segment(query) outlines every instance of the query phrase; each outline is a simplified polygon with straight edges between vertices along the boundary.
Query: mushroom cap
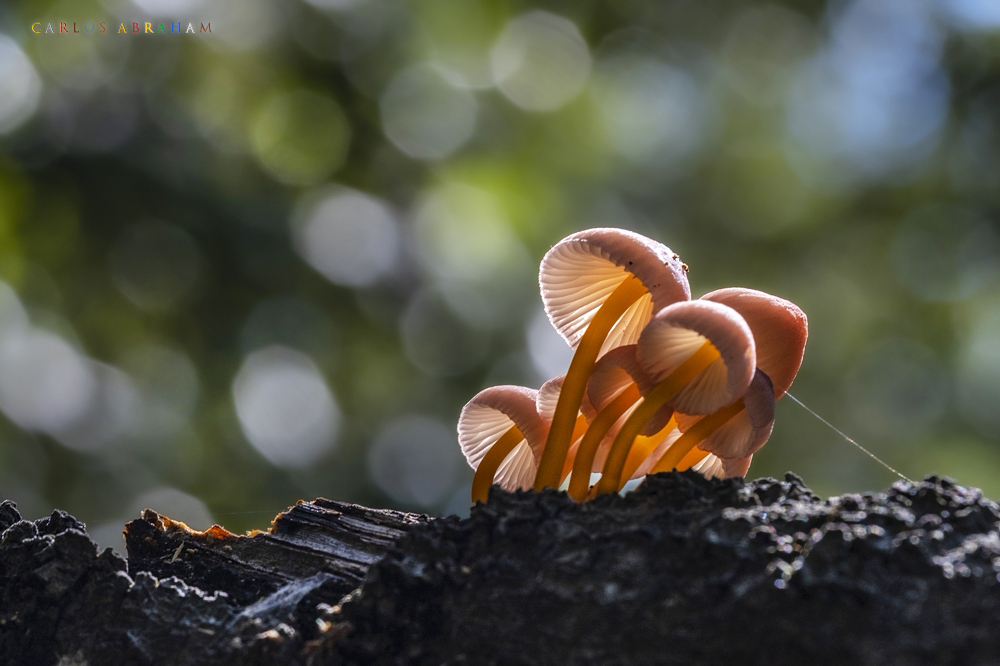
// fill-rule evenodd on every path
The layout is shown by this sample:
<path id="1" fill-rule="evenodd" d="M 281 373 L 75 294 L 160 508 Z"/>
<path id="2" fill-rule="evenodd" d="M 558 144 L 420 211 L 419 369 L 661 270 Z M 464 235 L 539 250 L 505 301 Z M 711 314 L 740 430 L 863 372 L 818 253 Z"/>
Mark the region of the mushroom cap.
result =
<path id="1" fill-rule="evenodd" d="M 551 248 L 542 259 L 539 280 L 544 309 L 553 325 L 572 348 L 576 347 L 594 316 L 606 300 L 628 275 L 633 275 L 640 280 L 649 292 L 630 306 L 609 333 L 600 354 L 617 346 L 635 343 L 653 313 L 674 302 L 690 299 L 690 291 L 685 268 L 679 257 L 666 246 L 634 232 L 611 228 L 594 228 L 570 235 Z"/>
<path id="2" fill-rule="evenodd" d="M 802 363 L 808 334 L 808 325 L 806 316 L 802 310 L 789 301 L 767 293 L 747 288 L 727 288 L 708 293 L 700 299 L 721 303 L 734 309 L 741 314 L 751 329 L 755 341 L 758 367 L 769 376 L 773 383 L 776 399 L 782 397 L 792 383 Z"/>
<path id="3" fill-rule="evenodd" d="M 699 300 L 674 303 L 659 311 L 644 330 L 638 342 L 636 356 L 640 364 L 654 381 L 661 382 L 701 348 L 705 342 L 710 342 L 721 355 L 675 395 L 667 404 L 679 412 L 686 414 L 710 414 L 742 397 L 752 381 L 756 366 L 754 341 L 750 328 L 741 316 L 732 308 L 712 301 Z"/>
<path id="4" fill-rule="evenodd" d="M 765 373 L 757 369 L 751 384 L 743 398 L 745 408 L 734 416 L 698 445 L 701 450 L 709 452 L 725 460 L 744 458 L 753 454 L 762 448 L 770 436 L 774 422 L 775 404 L 773 388 L 770 380 Z M 677 413 L 676 417 L 679 429 L 685 432 L 703 417 Z"/>
<path id="5" fill-rule="evenodd" d="M 656 384 L 639 363 L 636 357 L 636 345 L 625 345 L 611 350 L 597 362 L 588 383 L 587 398 L 593 409 L 598 412 L 605 407 L 631 384 L 635 384 L 641 394 L 646 395 Z M 667 424 L 673 414 L 673 409 L 665 404 L 647 423 L 641 434 L 650 435 L 657 433 Z"/>
<path id="6" fill-rule="evenodd" d="M 537 390 L 536 409 L 541 418 L 547 423 L 551 423 L 565 379 L 565 375 L 548 380 Z M 581 405 L 580 412 L 591 422 L 596 415 L 596 411 L 585 395 Z"/>
<path id="7" fill-rule="evenodd" d="M 748 456 L 743 458 L 729 459 L 723 459 L 711 453 L 701 461 L 692 467 L 692 470 L 699 472 L 708 479 L 722 479 L 736 477 L 744 477 L 748 470 L 753 456 Z"/>
<path id="8" fill-rule="evenodd" d="M 512 426 L 516 426 L 525 437 L 505 459 L 496 473 L 495 482 L 508 490 L 532 488 L 537 465 L 548 431 L 548 425 L 536 412 L 536 391 L 525 387 L 505 385 L 485 389 L 472 398 L 462 410 L 458 423 L 458 438 L 460 447 L 471 467 L 476 470 L 487 452 Z"/>

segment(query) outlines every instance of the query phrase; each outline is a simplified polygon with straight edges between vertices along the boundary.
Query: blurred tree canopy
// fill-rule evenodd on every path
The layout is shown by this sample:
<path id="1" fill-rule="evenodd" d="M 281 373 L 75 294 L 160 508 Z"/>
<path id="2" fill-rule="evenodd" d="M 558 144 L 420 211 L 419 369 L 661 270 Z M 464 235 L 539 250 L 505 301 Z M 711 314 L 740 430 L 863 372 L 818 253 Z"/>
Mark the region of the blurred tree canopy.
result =
<path id="1" fill-rule="evenodd" d="M 494 2 L 442 0 L 88 0 L 0 5 L 0 492 L 32 518 L 58 506 L 81 516 L 107 544 L 120 545 L 120 524 L 147 505 L 202 528 L 215 520 L 234 530 L 263 525 L 279 507 L 316 496 L 433 512 L 466 512 L 471 475 L 453 435 L 459 409 L 476 391 L 495 382 L 536 386 L 566 369 L 570 353 L 545 320 L 537 290 L 537 263 L 551 243 L 591 225 L 627 227 L 666 243 L 689 264 L 693 295 L 736 284 L 770 291 L 798 303 L 810 317 L 811 340 L 793 393 L 910 477 L 940 472 L 1000 497 L 1000 229 L 1000 5 L 990 0 L 846 0 L 829 3 L 673 0 Z M 773 437 L 751 466 L 750 477 L 796 471 L 821 494 L 883 487 L 894 477 L 787 400 L 780 403 Z M 117 25 L 165 23 L 167 34 L 118 34 Z M 169 34 L 171 23 L 211 24 L 211 33 Z M 68 33 L 35 33 L 64 21 Z"/>

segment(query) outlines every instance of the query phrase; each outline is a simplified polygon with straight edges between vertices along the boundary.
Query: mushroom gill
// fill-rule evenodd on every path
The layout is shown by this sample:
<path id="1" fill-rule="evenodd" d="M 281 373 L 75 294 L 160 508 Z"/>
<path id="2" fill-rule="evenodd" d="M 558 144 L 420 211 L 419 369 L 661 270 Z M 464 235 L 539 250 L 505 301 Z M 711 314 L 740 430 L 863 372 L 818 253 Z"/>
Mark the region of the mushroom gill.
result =
<path id="1" fill-rule="evenodd" d="M 536 490 L 559 485 L 560 472 L 565 466 L 572 433 L 594 364 L 602 354 L 615 347 L 636 342 L 653 313 L 672 303 L 690 299 L 690 291 L 685 272 L 686 268 L 669 248 L 638 234 L 622 230 L 598 228 L 573 234 L 550 249 L 541 262 L 539 281 L 545 310 L 556 329 L 576 350 L 560 393 L 534 484 Z"/>
<path id="2" fill-rule="evenodd" d="M 485 389 L 472 398 L 463 409 L 458 422 L 458 438 L 462 452 L 475 472 L 472 491 L 472 501 L 486 501 L 490 486 L 496 483 L 506 490 L 529 489 L 535 476 L 538 459 L 548 431 L 548 425 L 539 415 L 536 409 L 537 391 L 517 386 L 498 386 Z"/>

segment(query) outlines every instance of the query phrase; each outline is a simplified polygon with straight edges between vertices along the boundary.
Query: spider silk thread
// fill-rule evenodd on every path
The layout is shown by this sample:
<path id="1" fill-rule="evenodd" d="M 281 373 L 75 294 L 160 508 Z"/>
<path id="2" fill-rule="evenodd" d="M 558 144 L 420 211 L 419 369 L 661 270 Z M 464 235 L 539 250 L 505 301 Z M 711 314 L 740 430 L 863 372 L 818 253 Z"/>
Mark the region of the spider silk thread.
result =
<path id="1" fill-rule="evenodd" d="M 888 470 L 908 482 L 915 483 L 913 480 L 907 477 L 897 470 L 889 465 L 867 449 L 848 436 L 791 394 L 787 392 L 784 394 L 838 434 L 848 442 L 852 444 Z"/>

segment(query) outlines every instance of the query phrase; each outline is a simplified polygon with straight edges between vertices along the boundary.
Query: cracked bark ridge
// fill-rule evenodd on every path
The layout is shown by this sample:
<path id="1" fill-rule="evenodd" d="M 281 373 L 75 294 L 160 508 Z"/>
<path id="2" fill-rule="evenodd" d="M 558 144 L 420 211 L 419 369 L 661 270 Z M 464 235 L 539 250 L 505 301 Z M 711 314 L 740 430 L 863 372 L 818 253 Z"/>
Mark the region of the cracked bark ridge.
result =
<path id="1" fill-rule="evenodd" d="M 818 499 L 793 474 L 780 481 L 709 481 L 693 473 L 656 475 L 628 496 L 608 496 L 578 506 L 559 493 L 493 493 L 488 504 L 475 507 L 469 520 L 442 518 L 411 532 L 389 556 L 371 568 L 363 588 L 339 608 L 332 626 L 351 631 L 329 643 L 329 664 L 706 664 L 710 663 L 910 665 L 915 663 L 1000 665 L 1000 543 L 998 506 L 973 490 L 933 477 L 916 484 L 898 482 L 885 493 Z"/>
<path id="2" fill-rule="evenodd" d="M 0 664 L 269 664 L 673 664 L 718 663 L 731 658 L 745 664 L 1000 664 L 1000 509 L 978 492 L 932 477 L 918 484 L 898 483 L 884 493 L 818 499 L 792 474 L 783 479 L 709 481 L 693 473 L 651 476 L 636 492 L 577 505 L 561 493 L 492 493 L 489 503 L 474 508 L 470 519 L 435 519 L 320 500 L 281 513 L 268 532 L 240 538 L 218 528 L 198 533 L 151 511 L 128 525 L 129 563 L 109 550 L 100 554 L 80 523 L 61 511 L 34 522 L 23 521 L 9 502 L 0 505 Z"/>
<path id="3" fill-rule="evenodd" d="M 276 518 L 269 532 L 241 538 L 216 527 L 200 533 L 149 510 L 126 527 L 129 563 L 110 549 L 101 552 L 85 533 L 83 525 L 63 511 L 33 522 L 22 520 L 12 502 L 0 503 L 0 665 L 106 665 L 299 664 L 304 643 L 320 631 L 317 619 L 360 582 L 372 561 L 378 560 L 405 531 L 428 517 L 322 500 L 299 504 Z"/>
<path id="4" fill-rule="evenodd" d="M 296 581 L 313 578 L 323 602 L 335 603 L 361 583 L 370 565 L 382 557 L 409 527 L 430 520 L 427 516 L 364 507 L 320 498 L 312 502 L 301 502 L 276 517 L 268 532 L 254 532 L 250 538 L 235 535 L 217 526 L 203 532 L 195 532 L 182 524 L 147 509 L 141 519 L 130 522 L 125 529 L 129 573 L 148 572 L 159 578 L 174 576 L 202 589 L 223 591 L 238 606 L 250 605 Z"/>

